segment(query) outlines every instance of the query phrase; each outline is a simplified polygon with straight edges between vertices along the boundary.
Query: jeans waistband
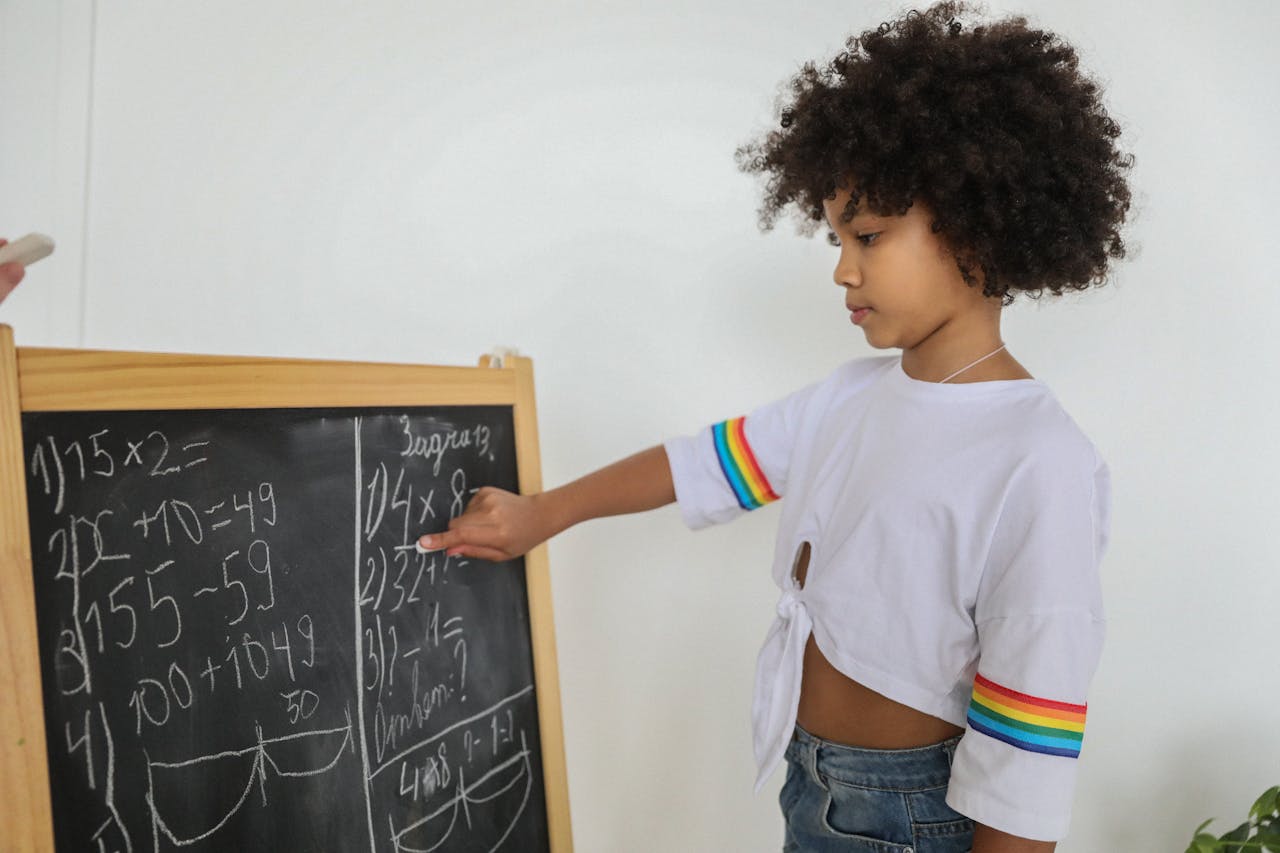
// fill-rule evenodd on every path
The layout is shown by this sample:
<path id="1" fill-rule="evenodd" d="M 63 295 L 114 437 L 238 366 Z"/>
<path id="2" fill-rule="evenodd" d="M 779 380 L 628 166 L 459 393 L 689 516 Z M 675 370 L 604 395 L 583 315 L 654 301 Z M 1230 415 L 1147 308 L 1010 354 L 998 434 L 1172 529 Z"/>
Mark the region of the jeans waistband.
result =
<path id="1" fill-rule="evenodd" d="M 881 749 L 852 746 L 827 740 L 812 734 L 796 724 L 789 750 L 796 750 L 807 759 L 805 763 L 823 777 L 853 785 L 903 791 L 931 789 L 948 783 L 954 754 L 962 734 L 931 745 L 897 749 Z"/>

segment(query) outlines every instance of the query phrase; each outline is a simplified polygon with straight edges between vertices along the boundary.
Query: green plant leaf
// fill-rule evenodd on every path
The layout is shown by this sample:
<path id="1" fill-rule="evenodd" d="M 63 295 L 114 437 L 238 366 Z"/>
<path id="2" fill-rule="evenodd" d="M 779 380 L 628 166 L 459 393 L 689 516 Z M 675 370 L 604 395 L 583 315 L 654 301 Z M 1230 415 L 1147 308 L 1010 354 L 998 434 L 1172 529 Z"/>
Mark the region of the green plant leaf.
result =
<path id="1" fill-rule="evenodd" d="M 1198 833 L 1194 838 L 1186 853 L 1216 853 L 1219 849 L 1219 842 L 1215 837 L 1207 833 Z"/>
<path id="2" fill-rule="evenodd" d="M 1247 821 L 1219 838 L 1222 842 L 1234 841 L 1244 841 L 1248 840 L 1252 826 L 1251 821 Z M 1223 853 L 1242 853 L 1243 849 L 1241 845 L 1233 844 L 1222 846 Z"/>
<path id="3" fill-rule="evenodd" d="M 1257 850 L 1266 853 L 1280 853 L 1280 784 L 1267 789 L 1255 802 L 1250 809 L 1249 820 L 1218 838 L 1203 830 L 1217 817 L 1207 819 L 1197 827 L 1186 853 L 1241 853 Z"/>
<path id="4" fill-rule="evenodd" d="M 1256 820 L 1264 816 L 1270 815 L 1280 810 L 1280 786 L 1274 786 L 1263 793 L 1250 809 L 1250 817 Z"/>
<path id="5" fill-rule="evenodd" d="M 1269 851 L 1269 853 L 1280 853 L 1280 830 L 1275 827 L 1266 827 L 1259 832 L 1255 839 L 1264 845 L 1263 850 Z"/>

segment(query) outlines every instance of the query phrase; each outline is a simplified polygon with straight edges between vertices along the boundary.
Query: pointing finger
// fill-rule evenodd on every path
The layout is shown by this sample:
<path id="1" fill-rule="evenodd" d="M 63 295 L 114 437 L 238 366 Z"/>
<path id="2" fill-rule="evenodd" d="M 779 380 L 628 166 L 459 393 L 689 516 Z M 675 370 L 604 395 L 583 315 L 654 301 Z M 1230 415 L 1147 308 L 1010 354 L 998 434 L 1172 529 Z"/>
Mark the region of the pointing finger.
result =
<path id="1" fill-rule="evenodd" d="M 416 545 L 417 549 L 420 553 L 426 553 L 447 547 L 447 543 L 443 541 L 446 534 L 422 535 L 417 541 Z"/>
<path id="2" fill-rule="evenodd" d="M 446 549 L 452 549 L 467 544 L 477 544 L 480 538 L 477 534 L 478 526 L 473 525 L 468 527 L 460 526 L 452 526 L 452 520 L 450 521 L 451 527 L 447 530 L 436 533 L 423 535 L 417 541 L 417 546 L 420 551 L 428 552 Z"/>

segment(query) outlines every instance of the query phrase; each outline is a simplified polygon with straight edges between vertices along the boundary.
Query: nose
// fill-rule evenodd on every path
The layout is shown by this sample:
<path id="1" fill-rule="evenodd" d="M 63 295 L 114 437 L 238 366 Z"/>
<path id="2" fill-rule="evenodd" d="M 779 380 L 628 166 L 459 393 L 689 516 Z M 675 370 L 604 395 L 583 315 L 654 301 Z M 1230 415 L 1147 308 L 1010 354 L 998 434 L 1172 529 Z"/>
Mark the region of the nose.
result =
<path id="1" fill-rule="evenodd" d="M 857 265 L 843 252 L 833 271 L 833 279 L 836 285 L 843 287 L 856 287 L 861 285 L 861 275 Z"/>

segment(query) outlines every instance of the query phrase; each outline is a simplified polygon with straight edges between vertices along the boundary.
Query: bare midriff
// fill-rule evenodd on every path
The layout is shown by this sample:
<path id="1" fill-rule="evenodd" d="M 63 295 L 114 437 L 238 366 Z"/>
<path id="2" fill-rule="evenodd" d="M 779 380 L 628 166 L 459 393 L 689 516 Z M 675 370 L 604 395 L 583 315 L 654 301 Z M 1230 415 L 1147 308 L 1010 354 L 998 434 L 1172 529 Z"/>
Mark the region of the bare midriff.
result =
<path id="1" fill-rule="evenodd" d="M 889 699 L 841 673 L 822 654 L 811 631 L 805 650 L 797 722 L 803 729 L 821 738 L 846 745 L 879 749 L 897 749 L 931 745 L 963 733 L 964 729 L 949 722 Z M 796 579 L 803 588 L 810 555 L 810 543 L 804 542 L 798 561 Z"/>

